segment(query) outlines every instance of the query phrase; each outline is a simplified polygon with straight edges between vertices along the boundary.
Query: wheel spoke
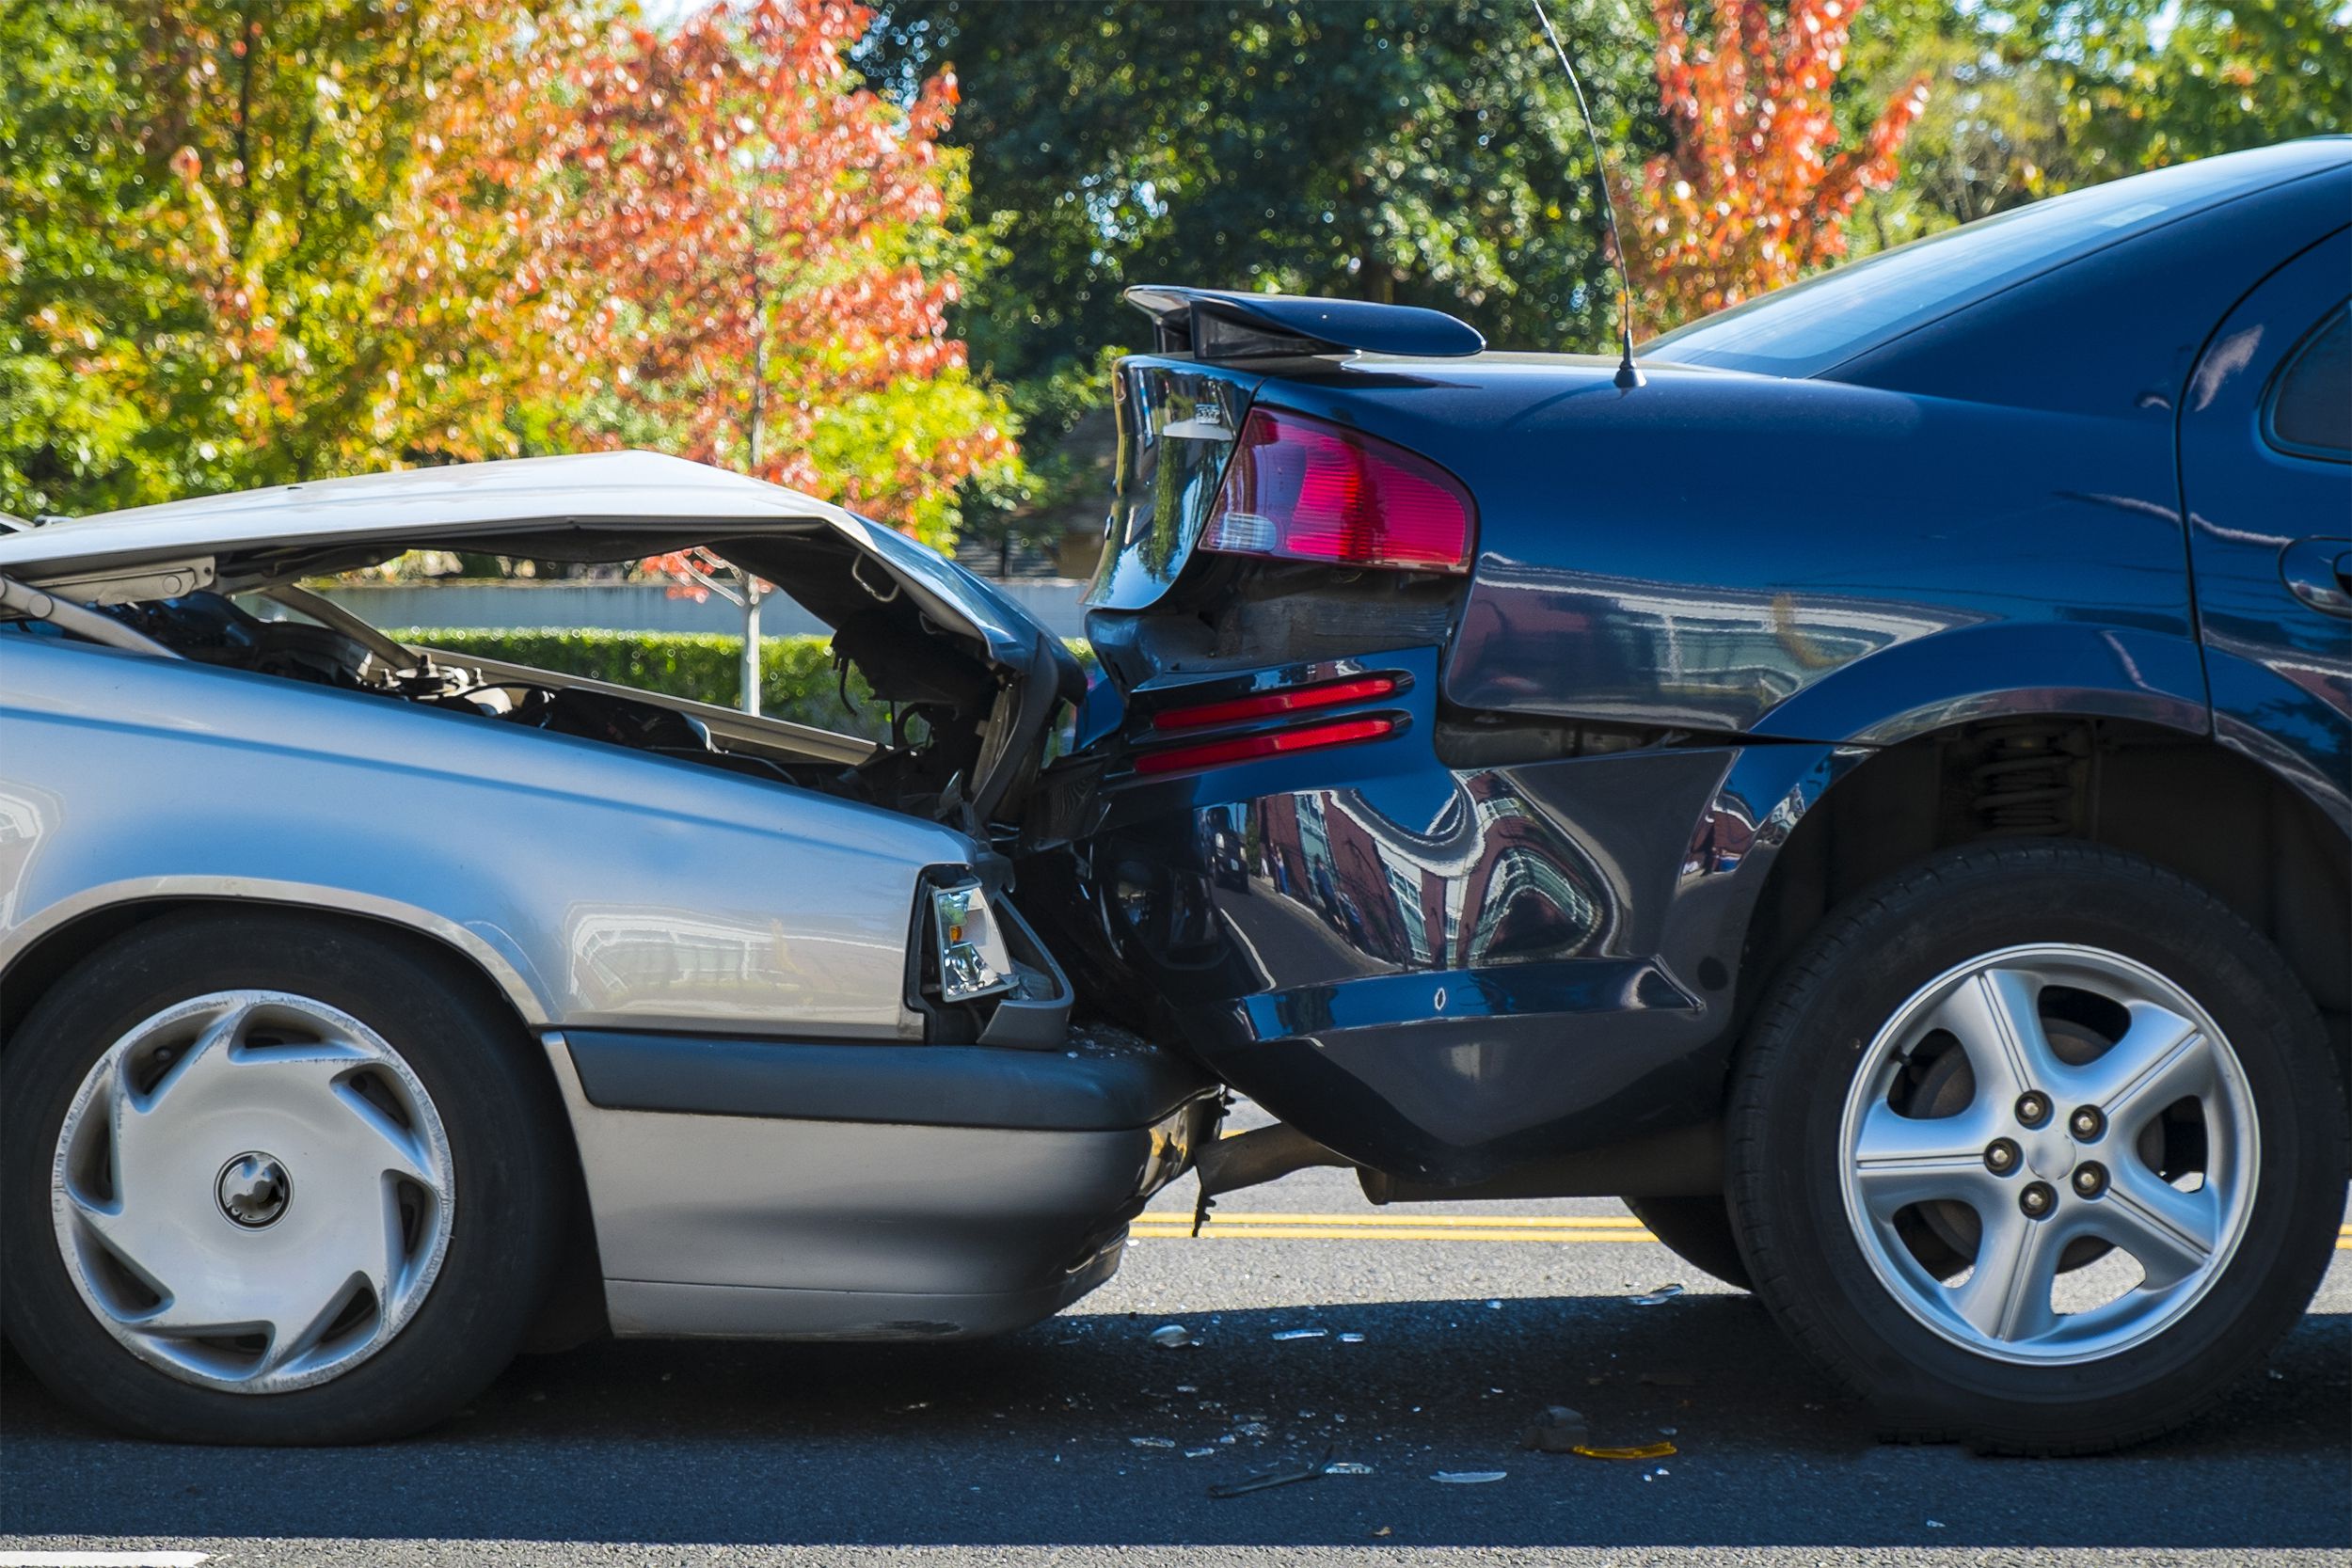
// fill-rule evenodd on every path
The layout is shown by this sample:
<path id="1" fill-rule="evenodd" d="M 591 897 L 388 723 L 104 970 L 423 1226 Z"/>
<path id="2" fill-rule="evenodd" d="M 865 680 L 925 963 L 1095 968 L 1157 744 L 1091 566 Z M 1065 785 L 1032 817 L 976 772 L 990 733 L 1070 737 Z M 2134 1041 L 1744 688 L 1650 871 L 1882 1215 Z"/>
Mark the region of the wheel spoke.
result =
<path id="1" fill-rule="evenodd" d="M 70 1186 L 64 1192 L 77 1225 L 121 1267 L 134 1275 L 159 1297 L 170 1298 L 169 1275 L 171 1264 L 158 1256 L 153 1237 L 143 1234 L 143 1227 L 125 1214 L 119 1205 L 101 1205 Z"/>
<path id="2" fill-rule="evenodd" d="M 2059 1065 L 2049 1047 L 2037 1009 L 2038 984 L 2032 975 L 2015 969 L 1987 969 L 1966 978 L 1936 1009 L 1933 1020 L 1956 1037 L 1966 1055 L 1975 1080 L 1979 1108 L 2005 1110 L 2028 1089 L 2047 1085 Z"/>
<path id="3" fill-rule="evenodd" d="M 2166 1009 L 2144 1004 L 2132 1007 L 2132 1022 L 2122 1037 L 2080 1073 L 2088 1100 L 2097 1104 L 2117 1133 L 2128 1139 L 2153 1116 L 2184 1098 L 2209 1094 L 2214 1081 L 2215 1059 L 2211 1041 L 2196 1023 Z"/>
<path id="4" fill-rule="evenodd" d="M 431 1154 L 413 1132 L 398 1123 L 345 1082 L 335 1085 L 334 1092 L 342 1106 L 359 1126 L 353 1131 L 365 1151 L 354 1150 L 354 1158 L 368 1160 L 382 1174 L 395 1176 L 413 1182 L 438 1197 L 442 1196 L 440 1180 L 432 1168 Z"/>
<path id="5" fill-rule="evenodd" d="M 1883 1101 L 1878 1101 L 1865 1117 L 1854 1145 L 1853 1176 L 1872 1214 L 1888 1221 L 1903 1207 L 1931 1200 L 1955 1198 L 1976 1204 L 1985 1201 L 1990 1190 L 1999 1184 L 1984 1164 L 1986 1147 L 1994 1135 L 1990 1119 L 1974 1108 L 1956 1117 L 1925 1119 L 1902 1117 Z"/>
<path id="6" fill-rule="evenodd" d="M 271 1323 L 268 1347 L 249 1375 L 254 1378 L 269 1377 L 314 1348 L 339 1317 L 350 1307 L 355 1291 L 371 1283 L 357 1275 L 345 1277 L 311 1312 Z M 375 1296 L 379 1304 L 383 1300 L 380 1290 Z"/>
<path id="7" fill-rule="evenodd" d="M 1979 1332 L 2002 1342 L 2035 1339 L 2055 1325 L 2051 1293 L 2066 1232 L 2052 1223 L 2028 1219 L 2012 1208 L 1980 1212 L 1984 1224 L 1972 1277 L 1955 1292 L 1953 1307 Z"/>
<path id="8" fill-rule="evenodd" d="M 137 1064 L 135 1053 L 123 1053 L 117 1061 L 119 1089 L 117 1096 L 118 1132 L 124 1117 L 151 1116 L 167 1098 L 192 1081 L 206 1081 L 226 1070 L 235 1043 L 255 1010 L 250 1002 L 240 1002 L 224 1008 L 174 1060 L 165 1073 L 142 1093 L 130 1079 Z"/>
<path id="9" fill-rule="evenodd" d="M 179 1339 L 230 1338 L 251 1334 L 270 1334 L 273 1326 L 263 1319 L 223 1311 L 215 1301 L 198 1302 L 168 1295 L 151 1311 L 122 1317 L 118 1321 L 137 1333 Z"/>
<path id="10" fill-rule="evenodd" d="M 2163 1289 L 2196 1272 L 2209 1260 L 2218 1243 L 2222 1220 L 2217 1189 L 2209 1185 L 2195 1192 L 2184 1192 L 2164 1181 L 2134 1159 L 2111 1173 L 2111 1184 L 2097 1212 L 2094 1229 L 2140 1262 L 2149 1288 Z"/>

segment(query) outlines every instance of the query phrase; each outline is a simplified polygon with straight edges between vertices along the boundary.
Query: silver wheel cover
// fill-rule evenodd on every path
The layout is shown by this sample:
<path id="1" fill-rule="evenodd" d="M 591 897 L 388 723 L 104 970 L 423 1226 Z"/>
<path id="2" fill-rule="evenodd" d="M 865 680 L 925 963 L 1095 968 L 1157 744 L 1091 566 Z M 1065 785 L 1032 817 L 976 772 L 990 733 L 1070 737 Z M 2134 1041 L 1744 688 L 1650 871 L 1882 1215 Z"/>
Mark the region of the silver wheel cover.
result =
<path id="1" fill-rule="evenodd" d="M 1849 1091 L 1841 1125 L 1839 1170 L 1845 1214 L 1879 1281 L 1910 1314 L 1942 1337 L 1979 1354 L 2020 1364 L 2072 1364 L 2112 1356 L 2162 1332 L 2191 1309 L 2228 1265 L 2251 1213 L 2259 1165 L 2259 1138 L 2249 1085 L 2223 1033 L 2183 990 L 2147 966 L 2110 952 L 2068 944 L 2007 948 L 1957 966 L 1914 992 L 1867 1047 Z M 1914 1053 L 1948 1037 L 1964 1053 L 1974 1094 L 1957 1115 L 1902 1115 L 1890 1100 Z M 2094 1058 L 2070 1061 L 2052 1046 L 2038 1003 L 2050 986 L 2089 992 L 2122 1011 L 2128 1026 Z M 1940 1279 L 1899 1228 L 1899 1219 L 1915 1233 L 1930 1207 L 1957 1203 L 1975 1212 L 1979 1229 L 1973 1263 Z M 2124 1254 L 2141 1276 L 2105 1301 L 2054 1306 L 2063 1254 L 2088 1241 Z M 2168 1180 L 2143 1155 L 2153 1122 L 2185 1101 L 2201 1121 L 2201 1170 Z M 2030 1125 L 2018 1107 L 2032 1095 L 2046 1096 L 2047 1117 Z"/>
<path id="2" fill-rule="evenodd" d="M 55 1231 L 68 1273 L 84 1304 L 111 1336 L 145 1361 L 191 1384 L 243 1393 L 280 1393 L 319 1384 L 347 1371 L 389 1343 L 426 1298 L 445 1258 L 456 1197 L 450 1142 L 430 1097 L 407 1063 L 365 1023 L 318 1001 L 278 991 L 237 990 L 199 996 L 149 1018 L 109 1047 L 87 1074 L 62 1122 L 50 1183 Z"/>

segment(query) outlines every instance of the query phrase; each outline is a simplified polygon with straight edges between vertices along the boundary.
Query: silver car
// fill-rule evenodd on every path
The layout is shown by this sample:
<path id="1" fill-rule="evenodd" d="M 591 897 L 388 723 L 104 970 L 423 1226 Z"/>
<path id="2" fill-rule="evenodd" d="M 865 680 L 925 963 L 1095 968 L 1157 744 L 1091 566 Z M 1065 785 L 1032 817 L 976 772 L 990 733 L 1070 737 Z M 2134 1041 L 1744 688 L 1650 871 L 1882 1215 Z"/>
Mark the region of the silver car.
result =
<path id="1" fill-rule="evenodd" d="M 1184 1167 L 1215 1115 L 1214 1084 L 1135 1037 L 1070 1031 L 1072 987 L 1021 916 L 981 825 L 1011 819 L 1083 680 L 1066 649 L 995 592 L 914 542 L 808 496 L 664 456 L 617 451 L 301 484 L 0 531 L 0 992 L 5 1329 L 31 1367 L 66 1400 L 131 1432 L 197 1441 L 333 1442 L 397 1434 L 454 1410 L 524 1346 L 593 1335 L 930 1339 L 1002 1332 L 1053 1313 L 1115 1272 L 1131 1215 Z M 820 617 L 898 719 L 892 744 L 396 642 L 296 583 L 421 547 L 621 562 L 693 545 L 771 580 Z"/>

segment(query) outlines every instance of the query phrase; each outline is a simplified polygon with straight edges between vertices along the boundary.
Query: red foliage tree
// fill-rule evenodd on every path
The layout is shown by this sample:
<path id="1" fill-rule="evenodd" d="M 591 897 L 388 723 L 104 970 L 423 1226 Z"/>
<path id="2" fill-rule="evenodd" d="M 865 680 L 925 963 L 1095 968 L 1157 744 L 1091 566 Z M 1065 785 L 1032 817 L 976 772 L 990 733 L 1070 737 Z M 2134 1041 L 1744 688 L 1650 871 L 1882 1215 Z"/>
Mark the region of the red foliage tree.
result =
<path id="1" fill-rule="evenodd" d="M 555 218 L 559 257 L 576 278 L 599 284 L 594 303 L 571 318 L 568 348 L 575 362 L 612 374 L 612 391 L 625 408 L 658 424 L 682 453 L 827 494 L 914 526 L 920 501 L 1013 454 L 1009 435 L 976 403 L 970 419 L 940 418 L 942 389 L 965 388 L 963 345 L 947 335 L 945 311 L 958 294 L 944 228 L 957 178 L 936 143 L 956 101 L 952 76 L 934 77 L 903 114 L 861 86 L 844 61 L 872 13 L 844 0 L 761 0 L 705 9 L 672 35 L 626 29 L 576 63 L 552 149 L 573 194 Z M 823 428 L 829 421 L 863 424 L 858 441 Z M 918 388 L 926 400 L 918 410 L 893 400 Z"/>
<path id="2" fill-rule="evenodd" d="M 977 474 L 1018 470 L 1010 414 L 999 394 L 974 382 L 945 318 L 958 293 L 949 216 L 962 186 L 960 162 L 937 144 L 956 101 L 952 75 L 934 77 L 904 109 L 866 89 L 846 63 L 873 13 L 850 0 L 756 0 L 706 8 L 667 34 L 638 25 L 556 36 L 515 82 L 472 81 L 436 122 L 413 209 L 425 217 L 409 271 L 467 283 L 462 306 L 503 341 L 502 363 L 528 396 L 494 422 L 504 432 L 548 409 L 547 436 L 563 444 L 647 444 L 813 492 L 868 512 L 943 548 L 953 539 L 958 486 Z M 758 601 L 765 590 L 698 551 L 650 560 L 646 568 L 699 598 L 716 591 L 746 609 L 745 704 L 756 704 Z M 447 399 L 453 437 L 487 397 Z"/>
<path id="3" fill-rule="evenodd" d="M 1790 282 L 1845 252 L 1843 221 L 1866 190 L 1891 183 L 1900 145 L 1925 103 L 1928 79 L 1923 72 L 1889 100 L 1861 140 L 1841 149 L 1831 102 L 1853 19 L 1866 0 L 1791 0 L 1777 24 L 1764 0 L 1717 0 L 1712 45 L 1693 42 L 1684 0 L 1653 0 L 1659 38 L 1655 66 L 1673 148 L 1651 162 L 1630 201 L 1636 215 L 1626 237 L 1628 264 L 1652 321 L 1667 324 L 1711 311 Z"/>

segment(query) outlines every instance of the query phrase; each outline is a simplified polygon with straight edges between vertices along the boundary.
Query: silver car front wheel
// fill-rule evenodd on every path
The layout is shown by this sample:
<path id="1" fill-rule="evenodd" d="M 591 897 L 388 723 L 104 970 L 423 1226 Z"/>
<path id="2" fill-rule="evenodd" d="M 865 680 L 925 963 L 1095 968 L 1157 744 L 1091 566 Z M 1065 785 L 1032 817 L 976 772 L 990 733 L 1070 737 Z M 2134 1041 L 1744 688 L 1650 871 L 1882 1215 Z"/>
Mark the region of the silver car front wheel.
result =
<path id="1" fill-rule="evenodd" d="M 466 962 L 400 932 L 266 907 L 166 913 L 117 935 L 45 987 L 0 1053 L 0 1320 L 25 1363 L 62 1400 L 95 1418 L 147 1438 L 279 1445 L 378 1441 L 418 1430 L 465 1404 L 503 1368 L 546 1304 L 560 1260 L 594 1280 L 593 1255 L 567 1255 L 578 1168 L 543 1051 Z"/>
<path id="2" fill-rule="evenodd" d="M 149 1364 L 195 1384 L 248 1394 L 278 1394 L 332 1379 L 377 1353 L 408 1323 L 435 1283 L 449 1243 L 458 1194 L 448 1137 L 432 1099 L 409 1064 L 366 1023 L 323 1002 L 284 991 L 235 990 L 200 995 L 149 1018 L 110 1045 L 89 1070 L 61 1123 L 50 1195 L 58 1243 L 80 1299 L 114 1338 Z"/>

